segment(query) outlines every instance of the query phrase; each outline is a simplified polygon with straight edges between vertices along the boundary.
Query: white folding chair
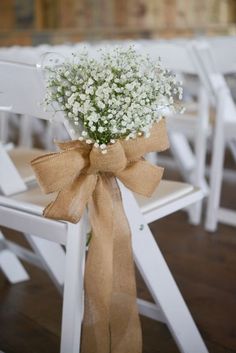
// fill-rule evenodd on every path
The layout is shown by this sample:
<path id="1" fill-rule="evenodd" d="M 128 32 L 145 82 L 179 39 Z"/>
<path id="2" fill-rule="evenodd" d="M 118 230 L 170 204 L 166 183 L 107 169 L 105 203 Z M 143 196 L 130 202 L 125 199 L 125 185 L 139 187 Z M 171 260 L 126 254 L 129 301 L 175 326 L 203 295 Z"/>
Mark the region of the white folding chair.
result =
<path id="1" fill-rule="evenodd" d="M 207 42 L 194 42 L 193 47 L 202 69 L 201 73 L 202 79 L 209 93 L 214 100 L 216 111 L 216 117 L 214 131 L 212 153 L 212 158 L 210 176 L 210 186 L 208 199 L 206 221 L 205 226 L 208 231 L 216 231 L 218 221 L 230 225 L 236 226 L 236 211 L 235 211 L 220 207 L 220 200 L 224 163 L 224 157 L 226 144 L 236 139 L 236 107 L 229 89 L 223 75 L 217 67 L 215 57 L 212 52 L 211 48 Z M 225 56 L 230 56 L 230 52 L 228 49 L 227 54 L 224 50 Z M 218 63 L 218 67 L 220 67 L 220 63 Z M 229 70 L 232 70 L 232 66 Z"/>
<path id="2" fill-rule="evenodd" d="M 169 135 L 172 154 L 173 154 L 185 181 L 186 181 L 206 191 L 208 187 L 205 178 L 205 162 L 207 146 L 207 137 L 209 134 L 209 111 L 208 96 L 203 85 L 199 79 L 199 70 L 197 62 L 188 41 L 181 41 L 177 42 L 168 40 L 164 41 L 153 40 L 145 42 L 143 50 L 149 54 L 151 58 L 156 59 L 160 56 L 162 64 L 182 78 L 183 82 L 184 91 L 187 95 L 189 89 L 188 84 L 185 80 L 186 75 L 190 75 L 194 76 L 197 83 L 196 88 L 197 101 L 190 104 L 183 103 L 187 111 L 183 114 L 172 114 L 168 117 Z M 194 224 L 199 224 L 201 220 L 202 207 L 202 203 L 200 202 L 190 209 L 190 221 Z M 192 141 L 193 145 L 193 150 L 190 146 L 188 140 Z"/>
<path id="3" fill-rule="evenodd" d="M 155 305 L 138 299 L 140 313 L 149 317 L 166 323 L 170 330 L 181 352 L 188 353 L 206 353 L 207 349 L 200 335 L 162 255 L 148 227 L 149 223 L 201 200 L 203 196 L 202 191 L 188 184 L 169 181 L 162 181 L 158 189 L 151 199 L 147 200 L 140 197 L 136 197 L 120 183 L 123 201 L 132 232 L 132 242 L 135 261 L 153 297 Z M 50 200 L 50 196 L 42 195 L 39 188 L 35 187 L 10 197 L 0 196 L 0 224 L 10 228 L 32 234 L 41 239 L 46 239 L 66 246 L 66 251 L 64 291 L 61 341 L 61 353 L 79 353 L 80 339 L 80 328 L 83 315 L 83 273 L 86 244 L 86 221 L 84 217 L 77 225 L 66 222 L 47 219 L 42 217 L 42 211 L 44 207 Z M 1 78 L 0 89 L 3 93 L 0 97 L 0 105 L 8 105 L 11 100 L 12 111 L 25 113 L 26 108 L 30 116 L 49 119 L 51 114 L 46 114 L 30 99 L 31 95 L 36 96 L 41 100 L 44 94 L 44 87 L 38 76 L 35 67 L 4 62 L 0 62 L 0 72 Z"/>
<path id="4" fill-rule="evenodd" d="M 20 282 L 28 279 L 29 277 L 19 259 L 27 261 L 34 264 L 47 271 L 49 275 L 60 291 L 64 280 L 63 276 L 64 260 L 65 257 L 63 249 L 58 245 L 37 238 L 30 234 L 25 234 L 26 239 L 33 249 L 33 252 L 29 251 L 15 243 L 7 240 L 4 236 L 3 231 L 0 230 L 0 266 L 8 280 L 12 283 Z M 27 190 L 28 184 L 35 182 L 35 176 L 29 164 L 32 159 L 43 153 L 43 151 L 37 149 L 21 147 L 16 147 L 12 144 L 5 145 L 0 143 L 0 159 L 1 163 L 0 184 L 1 193 L 7 196 Z M 6 112 L 10 110 L 11 106 L 1 105 L 0 110 L 2 112 Z"/>
<path id="5" fill-rule="evenodd" d="M 38 119 L 33 119 L 25 114 L 21 116 L 16 118 L 13 114 L 5 111 L 0 113 L 0 141 L 8 142 L 9 125 L 13 120 L 18 127 L 18 145 L 25 147 L 32 147 L 33 143 L 34 135 L 41 136 L 41 142 L 43 147 L 47 149 L 52 148 L 53 144 L 52 140 L 53 126 L 48 121 L 46 127 L 44 122 Z M 11 46 L 13 47 L 4 47 L 0 48 L 0 60 L 12 61 L 21 63 L 35 65 L 38 61 L 42 50 L 41 46 L 37 47 Z M 52 46 L 44 46 L 44 52 L 51 47 Z"/>
<path id="6" fill-rule="evenodd" d="M 231 94 L 235 102 L 236 96 L 236 83 L 235 85 L 236 79 L 236 36 L 224 36 L 222 37 L 216 37 L 206 38 L 210 48 L 211 54 L 214 58 L 214 64 L 218 73 L 220 73 L 225 76 L 226 74 L 226 80 L 227 84 L 230 88 Z M 236 141 L 231 139 L 228 143 L 228 146 L 232 153 L 232 155 L 236 163 Z M 227 55 L 224 54 L 227 53 Z"/>
<path id="7" fill-rule="evenodd" d="M 29 278 L 19 259 L 27 261 L 41 268 L 47 272 L 60 291 L 63 285 L 64 251 L 59 245 L 53 244 L 47 241 L 39 239 L 30 234 L 23 234 L 32 248 L 33 252 L 29 251 L 12 241 L 7 240 L 4 236 L 3 231 L 0 230 L 0 266 L 6 276 L 11 283 L 15 283 L 20 282 Z M 30 160 L 31 160 L 44 152 L 42 150 L 21 148 L 11 148 L 8 152 L 6 147 L 0 144 L 0 159 L 1 163 L 0 186 L 2 193 L 7 196 L 15 194 L 27 190 L 28 186 L 34 182 L 35 184 L 35 176 L 29 164 Z"/>

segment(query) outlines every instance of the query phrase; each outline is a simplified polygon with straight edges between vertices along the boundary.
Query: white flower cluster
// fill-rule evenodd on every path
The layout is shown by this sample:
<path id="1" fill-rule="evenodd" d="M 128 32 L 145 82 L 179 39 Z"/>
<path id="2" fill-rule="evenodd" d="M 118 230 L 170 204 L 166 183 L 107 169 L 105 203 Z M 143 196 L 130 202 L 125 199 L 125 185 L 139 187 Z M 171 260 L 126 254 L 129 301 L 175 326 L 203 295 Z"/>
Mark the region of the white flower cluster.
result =
<path id="1" fill-rule="evenodd" d="M 154 63 L 148 58 L 136 53 L 133 47 L 127 48 L 116 48 L 109 52 L 103 53 L 99 59 L 90 58 L 86 53 L 74 54 L 72 60 L 66 61 L 60 66 L 48 69 L 49 73 L 47 85 L 48 89 L 46 104 L 58 103 L 59 109 L 63 111 L 73 129 L 78 134 L 79 139 L 95 145 L 105 151 L 108 144 L 113 143 L 118 139 L 123 138 L 128 139 L 143 135 L 148 137 L 150 129 L 154 123 L 160 119 L 167 107 L 172 109 L 176 108 L 175 99 L 182 99 L 182 86 L 170 72 L 162 68 L 160 62 Z"/>

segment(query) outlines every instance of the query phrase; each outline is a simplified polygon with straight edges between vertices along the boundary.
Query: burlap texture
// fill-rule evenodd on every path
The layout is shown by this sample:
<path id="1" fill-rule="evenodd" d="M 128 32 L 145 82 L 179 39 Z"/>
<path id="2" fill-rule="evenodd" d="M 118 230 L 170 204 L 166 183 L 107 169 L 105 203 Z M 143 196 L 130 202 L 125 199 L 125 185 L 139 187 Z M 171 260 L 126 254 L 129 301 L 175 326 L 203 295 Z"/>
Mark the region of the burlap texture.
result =
<path id="1" fill-rule="evenodd" d="M 136 302 L 136 289 L 131 244 L 130 229 L 123 208 L 121 196 L 116 179 L 117 177 L 130 189 L 145 196 L 151 196 L 162 178 L 163 168 L 152 165 L 143 159 L 143 155 L 148 152 L 165 150 L 168 146 L 168 140 L 166 132 L 165 120 L 163 119 L 154 125 L 149 138 L 140 137 L 134 140 L 121 140 L 108 147 L 108 153 L 103 155 L 99 149 L 79 141 L 69 141 L 58 144 L 62 151 L 57 153 L 46 154 L 33 160 L 31 163 L 39 183 L 45 193 L 58 192 L 56 199 L 44 209 L 44 217 L 73 222 L 78 222 L 87 204 L 92 228 L 92 238 L 90 243 L 85 272 L 85 312 L 82 333 L 81 353 L 142 353 L 141 331 Z"/>

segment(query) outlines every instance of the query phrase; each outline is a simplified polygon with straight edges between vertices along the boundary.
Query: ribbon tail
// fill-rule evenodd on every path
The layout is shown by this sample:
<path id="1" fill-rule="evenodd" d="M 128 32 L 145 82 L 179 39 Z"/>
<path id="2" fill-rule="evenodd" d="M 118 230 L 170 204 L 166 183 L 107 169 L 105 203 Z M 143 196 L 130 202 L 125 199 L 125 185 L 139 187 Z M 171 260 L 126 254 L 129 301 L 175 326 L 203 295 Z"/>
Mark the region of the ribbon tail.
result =
<path id="1" fill-rule="evenodd" d="M 92 229 L 92 237 L 90 243 L 86 262 L 84 283 L 85 289 L 85 305 L 84 318 L 82 332 L 81 353 L 110 353 L 110 308 L 112 292 L 113 262 L 113 215 L 114 217 L 113 203 L 109 192 L 103 179 L 99 175 L 98 181 L 89 206 L 89 216 Z"/>
<path id="2" fill-rule="evenodd" d="M 89 205 L 89 211 L 93 234 L 90 244 L 86 265 L 85 276 L 85 310 L 82 334 L 82 342 L 81 353 L 141 353 L 142 349 L 141 330 L 136 301 L 136 289 L 131 244 L 131 237 L 128 222 L 124 213 L 120 192 L 117 184 L 115 178 L 100 176 L 93 194 L 92 202 Z"/>
<path id="3" fill-rule="evenodd" d="M 115 217 L 113 229 L 114 238 L 113 253 L 113 286 L 110 318 L 111 330 L 111 353 L 142 353 L 142 335 L 140 322 L 137 305 L 137 301 L 136 284 L 133 257 L 131 239 L 131 233 L 128 221 L 125 214 L 120 191 L 116 179 L 113 179 L 112 193 L 113 203 L 115 211 Z"/>

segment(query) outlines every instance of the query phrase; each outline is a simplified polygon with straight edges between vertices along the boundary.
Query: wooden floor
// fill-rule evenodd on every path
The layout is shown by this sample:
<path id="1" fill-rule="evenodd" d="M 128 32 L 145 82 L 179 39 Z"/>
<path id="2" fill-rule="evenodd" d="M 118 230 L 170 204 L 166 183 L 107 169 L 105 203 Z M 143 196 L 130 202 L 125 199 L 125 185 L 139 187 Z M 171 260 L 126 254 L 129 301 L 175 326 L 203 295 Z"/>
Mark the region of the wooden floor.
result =
<path id="1" fill-rule="evenodd" d="M 220 225 L 218 231 L 214 234 L 206 233 L 202 226 L 195 227 L 188 224 L 186 214 L 181 211 L 165 219 L 152 224 L 151 228 L 159 245 L 208 347 L 210 353 L 231 353 L 236 352 L 236 228 Z M 57 291 L 46 274 L 36 268 L 26 266 L 31 276 L 31 280 L 22 284 L 10 285 L 0 272 L 0 349 L 6 353 L 59 353 L 60 322 L 62 301 Z M 143 353 L 174 353 L 179 351 L 165 325 L 142 317 L 144 346 Z M 224 190 L 224 204 L 235 208 L 236 202 L 235 184 L 226 184 Z M 144 298 L 149 298 L 149 294 L 141 280 L 137 274 L 138 289 L 139 295 Z"/>

